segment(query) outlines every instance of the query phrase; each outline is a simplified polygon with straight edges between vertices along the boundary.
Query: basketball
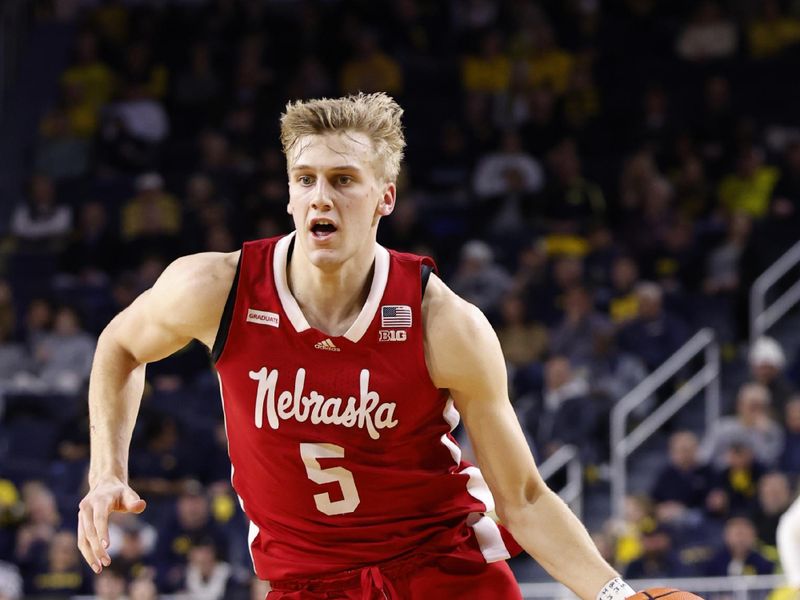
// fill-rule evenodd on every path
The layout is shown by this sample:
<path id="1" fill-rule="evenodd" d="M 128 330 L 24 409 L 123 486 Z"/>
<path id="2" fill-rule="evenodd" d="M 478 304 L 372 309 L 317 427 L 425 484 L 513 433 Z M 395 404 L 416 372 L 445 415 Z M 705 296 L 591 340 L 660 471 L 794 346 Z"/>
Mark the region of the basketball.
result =
<path id="1" fill-rule="evenodd" d="M 658 599 L 675 600 L 704 600 L 700 597 L 692 593 L 671 588 L 651 588 L 637 593 L 633 596 L 629 596 L 627 600 L 654 600 Z"/>

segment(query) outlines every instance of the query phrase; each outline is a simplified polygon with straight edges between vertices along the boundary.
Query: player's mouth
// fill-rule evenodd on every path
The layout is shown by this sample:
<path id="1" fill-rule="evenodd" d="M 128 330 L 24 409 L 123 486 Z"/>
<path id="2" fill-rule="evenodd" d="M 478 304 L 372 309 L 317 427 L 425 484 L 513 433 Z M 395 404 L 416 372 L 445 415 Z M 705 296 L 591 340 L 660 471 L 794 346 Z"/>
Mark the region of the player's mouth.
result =
<path id="1" fill-rule="evenodd" d="M 313 239 L 320 241 L 324 241 L 330 239 L 338 231 L 338 227 L 332 220 L 324 218 L 316 218 L 311 221 L 310 229 Z"/>

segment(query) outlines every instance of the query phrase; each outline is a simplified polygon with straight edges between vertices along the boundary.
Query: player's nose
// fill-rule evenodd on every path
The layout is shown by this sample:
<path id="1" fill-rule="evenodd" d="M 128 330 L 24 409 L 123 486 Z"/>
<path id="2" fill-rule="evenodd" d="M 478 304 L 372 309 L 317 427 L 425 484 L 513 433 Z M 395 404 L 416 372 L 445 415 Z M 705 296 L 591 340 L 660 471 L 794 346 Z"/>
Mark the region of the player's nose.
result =
<path id="1" fill-rule="evenodd" d="M 329 184 L 322 178 L 320 178 L 317 183 L 314 190 L 311 201 L 311 207 L 316 210 L 330 209 L 332 207 L 331 192 Z"/>

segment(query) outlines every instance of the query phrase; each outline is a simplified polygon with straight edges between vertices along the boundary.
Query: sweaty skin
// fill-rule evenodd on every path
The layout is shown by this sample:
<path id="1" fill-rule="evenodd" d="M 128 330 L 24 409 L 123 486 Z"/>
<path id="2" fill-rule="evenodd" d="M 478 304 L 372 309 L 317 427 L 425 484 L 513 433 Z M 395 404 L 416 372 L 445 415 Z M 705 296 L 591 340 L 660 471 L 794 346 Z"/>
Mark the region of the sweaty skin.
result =
<path id="1" fill-rule="evenodd" d="M 435 274 L 429 281 L 423 305 L 426 362 L 435 386 L 449 389 L 470 436 L 481 469 L 494 496 L 498 515 L 521 546 L 539 561 L 553 577 L 568 586 L 581 598 L 593 600 L 605 583 L 618 575 L 601 557 L 582 524 L 541 479 L 508 397 L 505 365 L 497 336 L 482 313 L 452 292 Z M 114 511 L 142 512 L 146 505 L 128 485 L 128 450 L 144 384 L 145 364 L 171 355 L 195 338 L 212 348 L 235 272 L 239 252 L 226 254 L 205 253 L 179 258 L 166 269 L 154 286 L 113 319 L 100 336 L 91 376 L 89 396 L 92 447 L 89 480 L 90 490 L 80 504 L 78 533 L 80 551 L 96 573 L 111 562 L 107 550 L 109 514 Z M 370 284 L 378 221 L 393 211 L 396 187 L 377 178 L 370 139 L 364 134 L 349 132 L 303 138 L 290 158 L 289 207 L 297 232 L 295 251 L 288 267 L 290 287 L 310 325 L 331 335 L 339 335 L 348 329 L 359 313 Z M 321 240 L 310 228 L 320 217 L 335 223 L 335 232 Z"/>

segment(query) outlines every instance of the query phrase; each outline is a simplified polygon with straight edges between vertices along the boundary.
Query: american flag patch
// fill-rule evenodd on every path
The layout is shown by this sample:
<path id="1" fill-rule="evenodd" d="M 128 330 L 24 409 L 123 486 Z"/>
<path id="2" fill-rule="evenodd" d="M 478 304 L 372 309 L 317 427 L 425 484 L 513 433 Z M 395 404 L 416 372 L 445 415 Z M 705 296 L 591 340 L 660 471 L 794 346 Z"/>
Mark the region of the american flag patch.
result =
<path id="1" fill-rule="evenodd" d="M 410 306 L 404 305 L 385 305 L 381 307 L 381 327 L 390 328 L 407 328 L 412 326 L 412 314 Z"/>

